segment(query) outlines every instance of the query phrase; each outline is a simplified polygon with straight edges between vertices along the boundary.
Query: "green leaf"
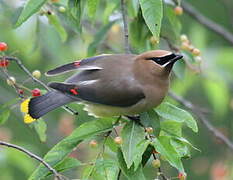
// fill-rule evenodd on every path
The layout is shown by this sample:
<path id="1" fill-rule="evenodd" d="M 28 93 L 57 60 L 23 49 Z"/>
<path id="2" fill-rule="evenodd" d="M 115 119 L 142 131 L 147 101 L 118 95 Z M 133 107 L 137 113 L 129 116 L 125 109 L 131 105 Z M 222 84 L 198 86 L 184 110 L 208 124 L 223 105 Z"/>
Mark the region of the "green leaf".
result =
<path id="1" fill-rule="evenodd" d="M 130 17 L 131 18 L 135 18 L 137 16 L 139 9 L 139 1 L 137 0 L 131 0 L 133 1 L 129 1 L 125 2 L 127 3 L 128 11 L 128 13 Z"/>
<path id="2" fill-rule="evenodd" d="M 52 166 L 54 167 L 55 166 L 63 160 L 79 143 L 85 139 L 104 132 L 109 131 L 112 127 L 114 123 L 115 119 L 107 118 L 104 118 L 96 120 L 89 122 L 87 122 L 81 125 L 81 126 L 74 130 L 72 134 L 61 141 L 57 144 L 45 155 L 44 160 Z M 38 167 L 29 178 L 31 180 L 43 178 L 48 173 L 48 169 L 41 164 Z"/>
<path id="3" fill-rule="evenodd" d="M 88 55 L 91 56 L 95 54 L 98 46 L 99 46 L 99 45 L 105 38 L 109 29 L 110 29 L 115 22 L 116 21 L 113 21 L 109 23 L 102 27 L 98 33 L 96 34 L 94 39 L 92 43 L 89 45 L 88 50 Z"/>
<path id="4" fill-rule="evenodd" d="M 134 169 L 134 165 L 133 167 L 132 165 L 130 169 L 128 169 L 125 161 L 121 150 L 119 148 L 117 154 L 118 161 L 118 165 L 119 163 L 120 168 L 125 176 L 126 176 L 128 180 L 146 180 L 146 179 L 143 173 L 142 169 L 142 165 L 139 166 L 135 172 Z"/>
<path id="5" fill-rule="evenodd" d="M 66 31 L 62 25 L 61 24 L 58 18 L 55 14 L 46 14 L 46 15 L 48 19 L 50 24 L 53 25 L 56 30 L 59 34 L 61 39 L 63 42 L 66 41 L 67 37 L 67 35 Z"/>
<path id="6" fill-rule="evenodd" d="M 95 164 L 95 167 L 92 173 L 92 175 L 93 179 L 98 180 L 116 180 L 118 175 L 119 169 L 116 165 L 117 162 L 113 160 L 107 159 L 98 159 Z"/>
<path id="7" fill-rule="evenodd" d="M 121 146 L 121 147 L 125 161 L 126 161 L 127 167 L 129 169 L 133 163 L 135 158 L 135 154 L 137 153 L 137 145 L 142 142 L 145 138 L 145 134 L 144 129 L 133 121 L 128 122 L 123 128 L 121 132 L 121 135 L 123 142 Z"/>
<path id="8" fill-rule="evenodd" d="M 167 133 L 171 134 L 169 135 L 174 135 L 180 137 L 182 136 L 182 124 L 183 123 L 172 120 L 163 120 L 165 121 L 161 121 L 161 129 Z"/>
<path id="9" fill-rule="evenodd" d="M 134 171 L 136 171 L 139 166 L 140 165 L 142 161 L 142 157 L 145 151 L 150 143 L 150 141 L 148 140 L 144 140 L 136 146 L 136 150 L 134 154 L 134 160 L 133 158 L 134 164 Z"/>
<path id="10" fill-rule="evenodd" d="M 46 134 L 47 126 L 47 124 L 43 121 L 45 120 L 39 119 L 37 121 L 33 123 L 33 125 L 38 135 L 41 142 L 45 142 L 47 138 Z"/>
<path id="11" fill-rule="evenodd" d="M 108 136 L 110 137 L 107 137 L 105 144 L 106 145 L 112 150 L 110 151 L 117 152 L 118 147 L 114 141 L 112 137 Z"/>
<path id="12" fill-rule="evenodd" d="M 95 15 L 99 2 L 99 0 L 89 0 L 87 1 L 88 7 L 88 14 L 90 18 L 93 18 Z"/>
<path id="13" fill-rule="evenodd" d="M 160 30 L 161 26 L 162 16 L 163 18 L 163 13 L 162 0 L 139 0 L 142 11 L 143 16 L 147 25 L 151 32 L 155 37 L 155 38 L 159 39 Z"/>
<path id="14" fill-rule="evenodd" d="M 190 128 L 195 132 L 198 132 L 198 129 L 196 121 L 194 119 L 190 113 L 171 104 L 167 102 L 164 102 L 166 103 L 162 103 L 159 107 L 158 106 L 155 110 L 159 115 L 160 116 L 165 119 L 172 120 L 179 122 L 184 122 Z"/>
<path id="15" fill-rule="evenodd" d="M 40 8 L 48 1 L 46 0 L 28 0 L 26 4 L 15 25 L 15 27 L 18 27 L 19 26 L 35 13 L 40 10 Z"/>
<path id="16" fill-rule="evenodd" d="M 8 119 L 10 115 L 10 111 L 11 110 L 7 109 L 6 110 L 0 113 L 0 125 L 4 124 Z"/>
<path id="17" fill-rule="evenodd" d="M 82 180 L 90 180 L 90 177 L 95 167 L 94 165 L 90 165 L 86 167 L 83 169 L 82 178 Z"/>
<path id="18" fill-rule="evenodd" d="M 188 148 L 187 144 L 183 143 L 183 142 L 173 138 L 171 140 L 171 144 L 174 148 L 181 158 L 190 158 L 191 156 L 190 152 Z"/>
<path id="19" fill-rule="evenodd" d="M 83 166 L 83 163 L 82 163 L 78 160 L 74 158 L 68 157 L 66 158 L 61 162 L 59 163 L 55 166 L 55 169 L 59 172 L 65 171 L 79 166 Z M 49 172 L 46 176 L 50 175 L 53 173 Z"/>
<path id="20" fill-rule="evenodd" d="M 179 155 L 171 144 L 170 142 L 171 138 L 172 137 L 166 136 L 159 136 L 159 137 L 155 139 L 152 143 L 152 144 L 155 148 L 157 152 L 158 152 L 165 157 L 170 164 L 171 165 L 179 170 L 179 172 L 180 172 L 184 173 L 184 169 Z"/>

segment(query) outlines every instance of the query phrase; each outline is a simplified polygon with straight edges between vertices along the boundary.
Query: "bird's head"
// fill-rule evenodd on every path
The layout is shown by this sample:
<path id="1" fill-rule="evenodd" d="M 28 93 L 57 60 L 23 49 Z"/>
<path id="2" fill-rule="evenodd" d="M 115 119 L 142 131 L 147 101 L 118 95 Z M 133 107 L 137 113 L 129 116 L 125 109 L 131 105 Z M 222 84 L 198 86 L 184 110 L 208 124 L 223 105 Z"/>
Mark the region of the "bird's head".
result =
<path id="1" fill-rule="evenodd" d="M 163 50 L 153 50 L 140 54 L 138 57 L 138 59 L 145 64 L 146 64 L 149 69 L 154 73 L 158 75 L 160 75 L 158 74 L 164 75 L 168 74 L 169 75 L 172 68 L 175 62 L 183 57 L 182 55 L 176 54 L 169 51 Z"/>

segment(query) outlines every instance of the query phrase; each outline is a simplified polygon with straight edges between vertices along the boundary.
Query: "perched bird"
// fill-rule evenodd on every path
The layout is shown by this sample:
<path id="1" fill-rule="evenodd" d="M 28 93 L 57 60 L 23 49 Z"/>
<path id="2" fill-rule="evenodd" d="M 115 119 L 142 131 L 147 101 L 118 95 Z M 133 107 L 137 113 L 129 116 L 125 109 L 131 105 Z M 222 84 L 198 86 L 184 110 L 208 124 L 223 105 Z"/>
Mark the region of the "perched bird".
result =
<path id="1" fill-rule="evenodd" d="M 64 82 L 52 82 L 47 85 L 54 90 L 53 90 L 41 96 L 26 99 L 21 105 L 21 111 L 25 113 L 24 123 L 30 123 L 58 107 L 72 102 L 76 102 L 85 104 L 85 109 L 91 115 L 98 117 L 125 115 L 135 115 L 142 112 L 157 106 L 162 102 L 168 91 L 169 85 L 169 76 L 174 63 L 183 57 L 164 50 L 154 50 L 143 53 L 139 55 L 131 54 L 102 55 L 89 58 L 63 65 L 47 72 L 47 75 L 50 76 L 59 74 L 74 70 L 78 72 L 73 75 Z"/>

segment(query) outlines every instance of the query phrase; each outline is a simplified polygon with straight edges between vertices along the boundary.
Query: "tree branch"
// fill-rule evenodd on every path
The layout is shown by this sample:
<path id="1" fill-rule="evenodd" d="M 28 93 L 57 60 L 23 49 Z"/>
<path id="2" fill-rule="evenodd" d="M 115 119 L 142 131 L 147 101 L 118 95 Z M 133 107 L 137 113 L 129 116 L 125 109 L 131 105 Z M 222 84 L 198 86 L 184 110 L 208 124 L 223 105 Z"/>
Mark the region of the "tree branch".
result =
<path id="1" fill-rule="evenodd" d="M 189 109 L 199 117 L 199 119 L 213 135 L 219 139 L 225 144 L 232 150 L 233 150 L 233 143 L 224 135 L 211 124 L 206 118 L 202 110 L 193 104 L 189 101 L 180 96 L 179 96 L 174 93 L 170 91 L 169 94 L 172 98 L 179 102 L 187 108 Z"/>
<path id="2" fill-rule="evenodd" d="M 35 159 L 41 163 L 47 168 L 48 168 L 49 171 L 54 174 L 55 177 L 59 180 L 63 180 L 62 176 L 53 168 L 46 162 L 43 159 L 29 151 L 17 145 L 16 145 L 2 141 L 0 141 L 0 145 L 15 149 L 22 152 L 26 154 L 30 157 Z"/>
<path id="3" fill-rule="evenodd" d="M 0 59 L 3 59 L 16 62 L 19 67 L 35 82 L 39 84 L 43 87 L 48 91 L 51 91 L 51 89 L 44 83 L 38 79 L 34 77 L 30 71 L 25 67 L 21 60 L 16 57 L 2 56 L 4 57 L 0 57 Z M 65 105 L 66 106 L 62 106 L 62 108 L 66 110 L 68 112 L 74 115 L 78 115 L 78 112 L 76 112 L 69 107 Z M 5 70 L 4 72 L 6 76 L 9 76 L 7 72 Z M 17 94 L 22 98 L 18 92 Z M 14 86 L 13 86 L 14 88 L 16 87 Z"/>
<path id="4" fill-rule="evenodd" d="M 131 53 L 130 50 L 129 39 L 128 24 L 128 20 L 127 16 L 126 5 L 125 0 L 121 0 L 121 10 L 123 22 L 124 30 L 124 40 L 125 52 L 126 54 L 130 54 Z"/>
<path id="5" fill-rule="evenodd" d="M 181 4 L 185 12 L 195 19 L 201 24 L 205 26 L 214 32 L 220 35 L 226 40 L 233 45 L 233 34 L 231 33 L 226 29 L 220 25 L 209 19 L 203 15 L 194 8 L 189 4 L 183 1 L 182 0 L 182 4 Z"/>

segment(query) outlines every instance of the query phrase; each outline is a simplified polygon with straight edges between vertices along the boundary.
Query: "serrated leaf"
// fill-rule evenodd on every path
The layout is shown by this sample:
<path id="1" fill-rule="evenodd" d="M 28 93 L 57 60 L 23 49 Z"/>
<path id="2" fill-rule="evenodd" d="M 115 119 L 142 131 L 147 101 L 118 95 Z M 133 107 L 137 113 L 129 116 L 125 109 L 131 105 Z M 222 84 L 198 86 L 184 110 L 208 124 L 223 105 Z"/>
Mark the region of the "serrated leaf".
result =
<path id="1" fill-rule="evenodd" d="M 162 0 L 139 0 L 142 11 L 142 14 L 147 25 L 153 35 L 158 39 L 159 39 L 160 29 L 161 29 L 161 25 L 163 14 Z"/>
<path id="2" fill-rule="evenodd" d="M 23 22 L 24 22 L 35 13 L 40 10 L 40 8 L 48 1 L 46 0 L 28 0 L 16 23 L 15 26 L 16 27 L 20 26 Z"/>
<path id="3" fill-rule="evenodd" d="M 10 115 L 10 111 L 11 110 L 7 109 L 6 110 L 0 113 L 0 125 L 4 124 L 8 119 Z"/>
<path id="4" fill-rule="evenodd" d="M 47 126 L 47 124 L 43 121 L 45 120 L 39 119 L 37 121 L 33 123 L 33 125 L 38 135 L 41 142 L 45 142 L 47 138 L 46 134 Z"/>
<path id="5" fill-rule="evenodd" d="M 134 164 L 134 171 L 136 171 L 139 166 L 140 165 L 142 161 L 142 157 L 145 151 L 150 143 L 150 141 L 148 140 L 144 140 L 136 146 L 136 150 L 134 154 L 134 160 L 133 158 Z"/>
<path id="6" fill-rule="evenodd" d="M 194 119 L 190 113 L 171 104 L 167 102 L 166 102 L 164 103 L 163 103 L 158 107 L 154 110 L 158 113 L 158 115 L 165 119 L 173 120 L 175 121 L 187 123 L 185 124 L 195 132 L 198 132 L 198 129 L 196 121 Z"/>
<path id="7" fill-rule="evenodd" d="M 96 51 L 98 46 L 105 38 L 109 29 L 110 29 L 115 22 L 116 21 L 113 21 L 109 23 L 101 28 L 99 32 L 96 34 L 94 39 L 93 42 L 89 45 L 88 50 L 88 55 L 90 56 L 94 55 Z"/>
<path id="8" fill-rule="evenodd" d="M 137 145 L 142 142 L 145 138 L 145 134 L 144 129 L 133 121 L 128 122 L 123 128 L 121 132 L 121 135 L 123 142 L 121 146 L 121 147 L 126 164 L 128 169 L 130 168 L 134 161 L 135 156 L 134 156 L 137 151 Z"/>
<path id="9" fill-rule="evenodd" d="M 93 18 L 95 15 L 99 2 L 99 0 L 89 0 L 87 1 L 88 9 L 88 14 L 90 18 Z"/>
<path id="10" fill-rule="evenodd" d="M 184 169 L 179 155 L 171 144 L 170 142 L 171 138 L 172 137 L 166 136 L 159 136 L 159 137 L 153 140 L 152 144 L 155 148 L 157 152 L 158 152 L 165 157 L 170 164 L 171 165 L 179 170 L 179 172 L 180 172 L 184 173 Z"/>
<path id="11" fill-rule="evenodd" d="M 109 131 L 112 127 L 114 122 L 115 122 L 115 119 L 107 118 L 104 118 L 96 120 L 89 122 L 87 122 L 83 124 L 79 127 L 75 129 L 71 135 L 65 138 L 57 144 L 45 155 L 44 160 L 52 166 L 55 166 L 63 160 L 77 145 L 85 139 L 101 133 Z M 38 167 L 29 178 L 31 180 L 37 179 L 44 178 L 47 173 L 48 173 L 48 169 L 41 164 Z"/>
<path id="12" fill-rule="evenodd" d="M 66 31 L 62 25 L 61 24 L 58 18 L 55 14 L 46 14 L 46 15 L 48 19 L 50 24 L 53 25 L 53 26 L 58 33 L 59 33 L 60 37 L 63 42 L 66 41 L 67 37 L 67 35 Z"/>
<path id="13" fill-rule="evenodd" d="M 119 163 L 120 168 L 125 176 L 126 176 L 128 180 L 146 180 L 146 179 L 143 173 L 142 169 L 142 165 L 141 164 L 135 172 L 134 169 L 134 165 L 133 167 L 132 165 L 130 169 L 128 169 L 125 161 L 121 150 L 119 148 L 117 154 L 118 161 L 118 165 Z"/>
<path id="14" fill-rule="evenodd" d="M 79 166 L 81 166 L 84 164 L 82 163 L 78 160 L 74 158 L 68 157 L 66 158 L 61 162 L 55 166 L 55 168 L 58 172 L 62 172 L 70 169 L 75 168 Z M 53 173 L 49 172 L 46 176 L 50 175 Z"/>

